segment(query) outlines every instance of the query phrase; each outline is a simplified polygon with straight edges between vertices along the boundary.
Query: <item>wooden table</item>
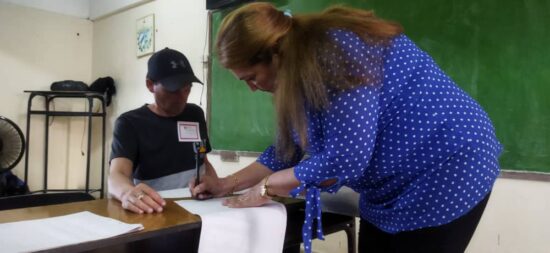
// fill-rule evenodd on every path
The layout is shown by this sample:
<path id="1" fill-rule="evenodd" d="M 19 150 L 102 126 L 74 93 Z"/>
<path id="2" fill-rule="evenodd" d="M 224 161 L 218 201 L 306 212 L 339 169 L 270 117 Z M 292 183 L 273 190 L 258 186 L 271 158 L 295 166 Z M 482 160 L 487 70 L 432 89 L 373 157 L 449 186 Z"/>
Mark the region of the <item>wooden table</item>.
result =
<path id="1" fill-rule="evenodd" d="M 54 205 L 0 211 L 0 223 L 19 221 L 52 217 L 70 214 L 83 211 L 89 211 L 95 214 L 111 218 L 127 223 L 141 223 L 145 228 L 138 232 L 130 233 L 110 238 L 73 245 L 66 246 L 54 249 L 57 252 L 78 252 L 96 250 L 108 252 L 112 250 L 114 246 L 118 247 L 127 243 L 139 241 L 185 231 L 200 231 L 201 223 L 200 217 L 189 212 L 175 203 L 173 200 L 167 200 L 163 213 L 143 214 L 135 214 L 125 210 L 121 206 L 119 201 L 111 199 L 100 199 L 96 200 Z"/>
<path id="2" fill-rule="evenodd" d="M 197 252 L 200 237 L 201 221 L 200 217 L 189 212 L 173 202 L 180 199 L 166 199 L 166 205 L 162 213 L 144 214 L 136 214 L 123 209 L 119 201 L 111 199 L 99 199 L 90 201 L 77 202 L 65 204 L 16 209 L 0 211 L 0 223 L 54 217 L 84 211 L 89 211 L 98 215 L 115 219 L 127 223 L 140 223 L 144 226 L 143 230 L 105 239 L 57 248 L 50 251 L 61 252 L 157 252 L 162 249 L 162 252 Z M 301 239 L 301 226 L 303 222 L 303 209 L 304 201 L 299 199 L 281 198 L 275 199 L 285 205 L 288 217 L 285 239 L 285 252 L 298 252 Z M 323 214 L 323 227 L 326 234 L 344 230 L 349 231 L 348 236 L 353 234 L 350 244 L 354 246 L 355 228 L 355 217 L 335 214 Z"/>

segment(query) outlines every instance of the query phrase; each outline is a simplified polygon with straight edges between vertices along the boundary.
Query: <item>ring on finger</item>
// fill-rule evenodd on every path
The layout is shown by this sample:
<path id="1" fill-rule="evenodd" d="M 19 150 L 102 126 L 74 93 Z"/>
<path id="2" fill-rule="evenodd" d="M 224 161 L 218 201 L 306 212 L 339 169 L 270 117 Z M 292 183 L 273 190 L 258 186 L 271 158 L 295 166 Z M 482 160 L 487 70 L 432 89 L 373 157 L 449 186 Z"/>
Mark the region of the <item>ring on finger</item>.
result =
<path id="1" fill-rule="evenodd" d="M 140 200 L 145 196 L 143 192 L 142 192 L 138 194 L 137 193 L 136 198 L 138 200 Z"/>

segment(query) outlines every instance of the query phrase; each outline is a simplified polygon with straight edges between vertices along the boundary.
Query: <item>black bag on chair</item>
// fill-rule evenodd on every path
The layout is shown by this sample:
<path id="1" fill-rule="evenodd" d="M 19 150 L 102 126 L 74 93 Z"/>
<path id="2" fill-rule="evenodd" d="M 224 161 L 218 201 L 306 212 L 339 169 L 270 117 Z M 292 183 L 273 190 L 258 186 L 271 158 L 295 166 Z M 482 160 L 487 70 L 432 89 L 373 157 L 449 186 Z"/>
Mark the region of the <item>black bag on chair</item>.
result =
<path id="1" fill-rule="evenodd" d="M 64 81 L 60 81 L 54 82 L 51 84 L 50 89 L 53 91 L 88 91 L 88 87 L 87 84 L 81 81 L 65 80 Z"/>
<path id="2" fill-rule="evenodd" d="M 108 76 L 107 77 L 103 77 L 99 78 L 92 83 L 89 88 L 90 91 L 93 91 L 102 93 L 106 93 L 106 105 L 109 106 L 111 102 L 111 99 L 112 95 L 116 94 L 116 89 L 114 85 L 114 81 L 112 77 Z"/>
<path id="3" fill-rule="evenodd" d="M 7 172 L 0 173 L 0 197 L 12 196 L 16 195 L 20 195 L 29 193 L 29 189 L 26 183 L 20 179 L 10 171 L 5 171 Z"/>

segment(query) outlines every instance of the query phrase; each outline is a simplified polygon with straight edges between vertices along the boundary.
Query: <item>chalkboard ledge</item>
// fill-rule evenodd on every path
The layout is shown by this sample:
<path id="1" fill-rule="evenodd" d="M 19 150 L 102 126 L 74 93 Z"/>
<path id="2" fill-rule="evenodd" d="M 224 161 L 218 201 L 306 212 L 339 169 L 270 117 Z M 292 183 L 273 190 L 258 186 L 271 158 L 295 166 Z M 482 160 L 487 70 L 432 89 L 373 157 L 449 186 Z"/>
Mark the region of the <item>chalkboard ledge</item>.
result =
<path id="1" fill-rule="evenodd" d="M 550 182 L 550 173 L 537 172 L 521 171 L 506 170 L 502 170 L 499 177 L 502 178 L 511 179 L 530 180 L 535 181 Z"/>
<path id="2" fill-rule="evenodd" d="M 251 157 L 255 158 L 260 156 L 262 154 L 261 152 L 245 151 L 241 151 L 221 150 L 213 150 L 209 153 L 211 154 L 220 156 L 222 161 L 227 162 L 237 162 L 239 161 L 239 157 L 243 156 L 244 157 Z"/>

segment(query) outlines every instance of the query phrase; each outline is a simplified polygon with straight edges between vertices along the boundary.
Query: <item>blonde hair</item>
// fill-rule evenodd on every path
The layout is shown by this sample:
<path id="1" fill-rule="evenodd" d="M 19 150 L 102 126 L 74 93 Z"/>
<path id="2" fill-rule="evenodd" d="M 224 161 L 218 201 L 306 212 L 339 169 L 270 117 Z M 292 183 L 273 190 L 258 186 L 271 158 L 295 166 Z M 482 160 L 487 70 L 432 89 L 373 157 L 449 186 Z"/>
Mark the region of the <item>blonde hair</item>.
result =
<path id="1" fill-rule="evenodd" d="M 297 134 L 300 147 L 305 150 L 307 146 L 307 128 L 306 105 L 315 110 L 325 109 L 328 105 L 328 87 L 343 90 L 363 84 L 371 84 L 376 82 L 376 75 L 359 79 L 345 73 L 327 74 L 323 69 L 328 63 L 321 59 L 330 57 L 322 52 L 334 50 L 327 33 L 330 29 L 344 29 L 355 33 L 368 43 L 387 43 L 393 37 L 402 32 L 402 28 L 399 24 L 383 20 L 377 17 L 370 11 L 340 6 L 333 6 L 320 13 L 289 16 L 278 10 L 272 4 L 259 2 L 245 5 L 228 14 L 223 20 L 219 30 L 216 45 L 220 63 L 226 68 L 248 67 L 259 63 L 270 64 L 275 53 L 278 57 L 276 88 L 273 96 L 277 122 L 277 134 L 276 147 L 279 157 L 289 161 L 296 152 L 292 135 Z"/>

